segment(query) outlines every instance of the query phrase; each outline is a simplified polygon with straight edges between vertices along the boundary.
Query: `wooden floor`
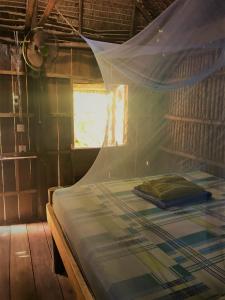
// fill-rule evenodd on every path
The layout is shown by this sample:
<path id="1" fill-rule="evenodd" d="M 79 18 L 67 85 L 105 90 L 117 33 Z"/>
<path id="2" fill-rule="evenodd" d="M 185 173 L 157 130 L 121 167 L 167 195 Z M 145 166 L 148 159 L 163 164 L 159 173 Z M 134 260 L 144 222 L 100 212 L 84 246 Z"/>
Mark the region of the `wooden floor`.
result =
<path id="1" fill-rule="evenodd" d="M 51 235 L 47 223 L 34 223 L 34 224 L 6 226 L 0 226 L 0 300 L 63 300 L 61 299 L 69 300 L 76 299 L 74 294 L 66 277 L 55 275 L 52 271 Z"/>

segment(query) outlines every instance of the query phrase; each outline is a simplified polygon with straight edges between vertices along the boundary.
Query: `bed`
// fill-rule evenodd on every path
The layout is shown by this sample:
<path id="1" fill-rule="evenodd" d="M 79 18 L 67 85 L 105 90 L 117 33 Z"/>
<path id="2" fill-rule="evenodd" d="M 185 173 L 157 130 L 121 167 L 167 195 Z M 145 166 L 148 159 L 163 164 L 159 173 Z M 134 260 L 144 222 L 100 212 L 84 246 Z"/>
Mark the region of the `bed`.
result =
<path id="1" fill-rule="evenodd" d="M 172 299 L 218 299 L 225 295 L 225 180 L 200 171 L 183 174 L 186 178 L 202 186 L 213 194 L 213 199 L 205 203 L 176 207 L 166 210 L 160 209 L 153 204 L 139 197 L 132 192 L 133 187 L 149 178 L 135 178 L 124 180 L 117 180 L 80 186 L 76 191 L 73 187 L 58 190 L 54 193 L 52 204 L 47 204 L 47 218 L 55 241 L 71 282 L 77 293 L 77 299 L 108 299 L 136 299 L 140 300 L 149 299 L 167 300 Z"/>

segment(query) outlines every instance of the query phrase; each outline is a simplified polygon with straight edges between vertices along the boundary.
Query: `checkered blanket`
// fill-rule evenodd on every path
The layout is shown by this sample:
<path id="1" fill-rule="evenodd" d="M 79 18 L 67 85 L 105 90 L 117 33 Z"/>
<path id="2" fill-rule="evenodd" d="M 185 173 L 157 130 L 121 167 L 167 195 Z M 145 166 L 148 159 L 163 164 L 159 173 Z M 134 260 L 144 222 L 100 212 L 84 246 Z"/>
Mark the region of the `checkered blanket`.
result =
<path id="1" fill-rule="evenodd" d="M 63 228 L 68 239 L 72 250 L 76 256 L 87 280 L 97 299 L 135 300 L 204 299 L 216 299 L 225 294 L 225 184 L 224 180 L 202 172 L 194 172 L 182 175 L 213 193 L 213 199 L 205 203 L 167 210 L 163 210 L 132 193 L 132 189 L 137 185 L 150 178 L 137 178 L 119 181 L 113 181 L 59 190 L 54 194 L 53 205 L 56 215 Z"/>

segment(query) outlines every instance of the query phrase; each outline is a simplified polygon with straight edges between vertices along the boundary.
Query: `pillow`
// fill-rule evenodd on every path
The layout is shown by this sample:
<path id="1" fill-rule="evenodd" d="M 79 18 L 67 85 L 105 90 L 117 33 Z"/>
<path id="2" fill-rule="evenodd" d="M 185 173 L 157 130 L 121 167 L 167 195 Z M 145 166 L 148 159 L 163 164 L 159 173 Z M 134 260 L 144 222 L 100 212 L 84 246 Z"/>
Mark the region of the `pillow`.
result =
<path id="1" fill-rule="evenodd" d="M 176 205 L 185 204 L 193 202 L 201 202 L 209 199 L 212 193 L 207 192 L 201 187 L 192 182 L 191 182 L 180 176 L 171 175 L 167 175 L 160 178 L 147 181 L 142 184 L 135 187 L 134 192 L 139 196 L 151 201 L 155 204 L 159 203 L 158 207 L 162 207 L 164 208 Z"/>

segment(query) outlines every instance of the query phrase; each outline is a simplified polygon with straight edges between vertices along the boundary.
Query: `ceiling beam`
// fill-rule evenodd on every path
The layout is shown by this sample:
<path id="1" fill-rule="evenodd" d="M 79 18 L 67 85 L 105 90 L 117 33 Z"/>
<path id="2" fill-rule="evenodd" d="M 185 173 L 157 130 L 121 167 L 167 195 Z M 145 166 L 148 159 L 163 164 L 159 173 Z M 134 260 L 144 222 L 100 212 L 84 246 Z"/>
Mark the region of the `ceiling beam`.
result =
<path id="1" fill-rule="evenodd" d="M 44 26 L 44 25 L 48 18 L 50 14 L 59 0 L 48 0 L 48 3 L 45 9 L 43 14 L 40 19 L 38 23 L 38 26 Z"/>
<path id="2" fill-rule="evenodd" d="M 28 30 L 32 27 L 36 25 L 35 22 L 36 22 L 37 8 L 37 0 L 27 0 L 26 3 L 26 12 L 25 25 L 25 29 Z"/>
<path id="3" fill-rule="evenodd" d="M 135 23 L 136 7 L 136 0 L 134 0 L 133 3 L 133 7 L 131 21 L 130 36 L 130 37 L 134 36 L 135 32 Z"/>
<path id="4" fill-rule="evenodd" d="M 150 23 L 153 19 L 151 15 L 146 9 L 142 1 L 143 0 L 136 0 L 136 7 L 140 12 L 147 22 Z"/>
<path id="5" fill-rule="evenodd" d="M 79 31 L 82 35 L 83 18 L 83 0 L 79 0 Z"/>

